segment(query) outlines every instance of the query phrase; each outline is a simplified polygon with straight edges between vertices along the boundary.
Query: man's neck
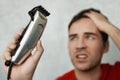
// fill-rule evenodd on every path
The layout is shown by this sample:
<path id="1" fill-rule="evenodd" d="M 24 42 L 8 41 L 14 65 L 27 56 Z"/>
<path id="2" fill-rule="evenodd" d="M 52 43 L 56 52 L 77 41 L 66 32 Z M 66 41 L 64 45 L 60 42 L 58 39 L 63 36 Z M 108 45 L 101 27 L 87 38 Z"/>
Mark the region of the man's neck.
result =
<path id="1" fill-rule="evenodd" d="M 102 71 L 100 66 L 96 67 L 96 68 L 89 71 L 81 71 L 77 69 L 75 69 L 75 74 L 77 78 L 77 80 L 100 80 L 101 75 Z"/>

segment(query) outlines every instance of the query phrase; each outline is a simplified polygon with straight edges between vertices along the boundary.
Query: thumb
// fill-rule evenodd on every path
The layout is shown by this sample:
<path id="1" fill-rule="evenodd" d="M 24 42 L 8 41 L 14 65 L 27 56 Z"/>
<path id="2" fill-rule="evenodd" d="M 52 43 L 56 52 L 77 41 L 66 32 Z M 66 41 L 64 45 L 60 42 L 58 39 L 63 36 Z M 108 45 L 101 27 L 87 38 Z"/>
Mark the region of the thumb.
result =
<path id="1" fill-rule="evenodd" d="M 37 45 L 36 46 L 36 50 L 33 55 L 34 61 L 36 64 L 38 63 L 42 55 L 44 50 L 42 45 L 41 42 L 42 41 L 38 41 Z"/>

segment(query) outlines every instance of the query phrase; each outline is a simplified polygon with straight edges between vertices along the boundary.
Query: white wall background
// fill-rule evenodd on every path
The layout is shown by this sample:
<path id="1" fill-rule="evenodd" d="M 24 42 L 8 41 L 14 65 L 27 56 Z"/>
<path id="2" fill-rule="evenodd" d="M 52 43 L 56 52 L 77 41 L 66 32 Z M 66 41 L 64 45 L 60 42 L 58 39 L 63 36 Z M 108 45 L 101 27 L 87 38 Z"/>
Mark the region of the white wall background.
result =
<path id="1" fill-rule="evenodd" d="M 39 63 L 33 79 L 34 80 L 53 80 L 58 76 L 73 68 L 69 58 L 67 46 L 67 28 L 68 24 L 71 19 L 73 15 L 77 13 L 83 9 L 89 8 L 91 7 L 99 9 L 108 17 L 110 21 L 118 27 L 120 28 L 120 0 L 0 0 L 0 70 L 0 80 L 5 80 L 6 78 L 6 74 L 4 73 L 3 66 L 3 61 L 2 63 L 3 56 L 2 58 L 3 53 L 6 48 L 7 44 L 11 41 L 14 35 L 18 32 L 21 27 L 25 27 L 29 21 L 30 18 L 29 17 L 27 13 L 27 12 L 35 6 L 40 5 L 44 6 L 51 14 L 48 18 L 48 22 L 42 38 L 43 45 L 45 49 L 45 51 Z M 116 61 L 119 60 L 120 60 L 120 53 L 116 46 L 114 44 L 110 38 L 110 46 L 111 44 L 110 51 L 105 56 L 104 55 L 103 62 L 108 62 L 112 64 Z"/>

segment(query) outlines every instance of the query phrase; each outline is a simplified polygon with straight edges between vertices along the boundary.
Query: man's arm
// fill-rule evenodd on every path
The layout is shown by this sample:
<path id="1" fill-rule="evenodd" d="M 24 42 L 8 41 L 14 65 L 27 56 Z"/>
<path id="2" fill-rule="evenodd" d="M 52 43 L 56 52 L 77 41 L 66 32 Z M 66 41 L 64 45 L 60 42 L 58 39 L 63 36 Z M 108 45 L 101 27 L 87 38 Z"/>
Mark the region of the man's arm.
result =
<path id="1" fill-rule="evenodd" d="M 119 38 L 120 34 L 120 29 L 119 29 L 113 25 L 112 24 L 108 24 L 108 28 L 109 27 L 107 31 L 106 29 L 106 32 L 112 39 L 115 43 L 119 49 L 120 51 L 120 36 Z"/>
<path id="2" fill-rule="evenodd" d="M 120 51 L 120 36 L 119 38 L 120 34 L 120 29 L 119 29 L 110 23 L 105 17 L 105 16 L 99 13 L 91 11 L 92 12 L 86 13 L 84 14 L 86 15 L 91 19 L 92 19 L 94 23 L 95 23 L 99 30 L 104 32 L 108 34 L 113 40 L 119 49 Z"/>

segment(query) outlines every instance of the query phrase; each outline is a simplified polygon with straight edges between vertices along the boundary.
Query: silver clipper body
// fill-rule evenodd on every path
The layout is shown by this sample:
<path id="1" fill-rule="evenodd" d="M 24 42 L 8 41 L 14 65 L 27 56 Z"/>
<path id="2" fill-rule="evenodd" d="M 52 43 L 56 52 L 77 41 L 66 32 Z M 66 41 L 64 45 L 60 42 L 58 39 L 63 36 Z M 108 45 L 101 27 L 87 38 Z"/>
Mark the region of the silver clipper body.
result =
<path id="1" fill-rule="evenodd" d="M 19 41 L 17 46 L 15 50 L 13 51 L 11 63 L 12 62 L 15 64 L 20 64 L 29 56 L 31 51 L 33 50 L 41 36 L 46 25 L 47 21 L 46 15 L 47 16 L 49 16 L 49 12 L 46 11 L 43 7 L 39 6 L 34 8 L 30 11 L 29 10 L 29 14 L 31 18 L 30 22 L 26 28 L 25 29 L 21 36 L 20 41 Z"/>

